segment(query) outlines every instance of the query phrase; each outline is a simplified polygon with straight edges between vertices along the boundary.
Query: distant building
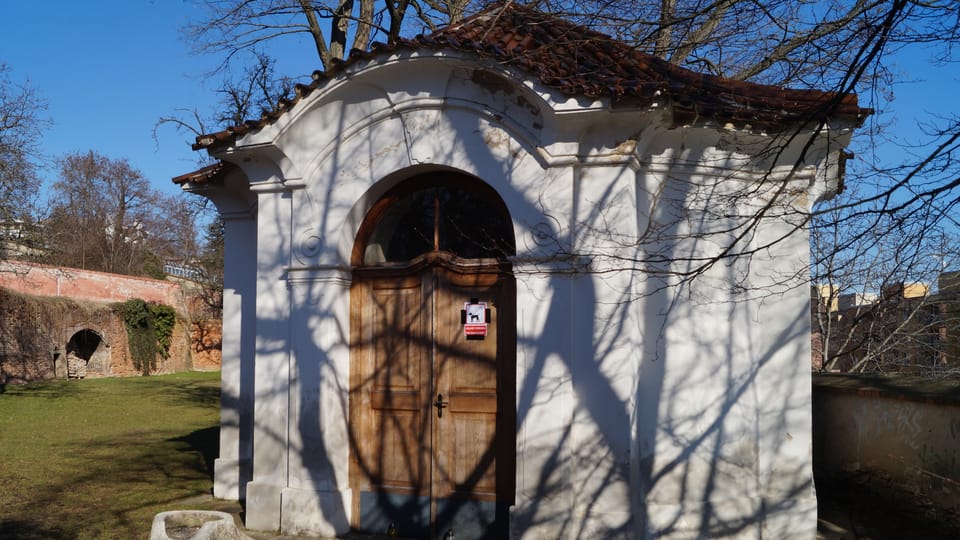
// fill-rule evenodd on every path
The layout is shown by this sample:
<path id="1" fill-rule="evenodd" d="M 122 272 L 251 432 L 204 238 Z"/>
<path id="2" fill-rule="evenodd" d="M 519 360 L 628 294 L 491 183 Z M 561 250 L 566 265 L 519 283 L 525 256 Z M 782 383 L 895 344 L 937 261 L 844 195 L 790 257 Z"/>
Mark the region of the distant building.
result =
<path id="1" fill-rule="evenodd" d="M 206 280 L 205 272 L 200 267 L 173 261 L 166 261 L 163 266 L 163 271 L 165 275 L 180 279 L 198 282 Z"/>
<path id="2" fill-rule="evenodd" d="M 879 300 L 880 296 L 875 293 L 848 293 L 838 295 L 836 303 L 831 310 L 832 311 L 840 310 L 841 311 L 846 311 L 859 306 L 866 306 L 874 304 Z"/>
<path id="3" fill-rule="evenodd" d="M 0 223 L 0 259 L 17 259 L 41 256 L 44 252 L 42 247 L 38 245 L 31 236 L 30 232 L 32 228 L 28 222 L 19 219 L 15 219 Z"/>
<path id="4" fill-rule="evenodd" d="M 960 272 L 942 272 L 938 278 L 937 292 L 933 293 L 930 285 L 923 283 L 895 283 L 884 287 L 879 295 L 872 293 L 821 294 L 828 288 L 820 285 L 811 296 L 811 312 L 813 332 L 813 353 L 811 362 L 814 370 L 870 372 L 925 372 L 936 373 L 960 367 L 960 348 L 957 344 L 960 333 Z"/>

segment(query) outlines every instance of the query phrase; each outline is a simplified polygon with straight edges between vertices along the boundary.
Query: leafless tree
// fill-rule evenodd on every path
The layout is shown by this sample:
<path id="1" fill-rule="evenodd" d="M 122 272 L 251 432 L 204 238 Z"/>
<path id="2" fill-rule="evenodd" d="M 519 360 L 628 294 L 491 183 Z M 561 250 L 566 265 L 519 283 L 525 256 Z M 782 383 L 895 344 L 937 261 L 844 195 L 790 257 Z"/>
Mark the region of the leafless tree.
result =
<path id="1" fill-rule="evenodd" d="M 229 69 L 221 86 L 217 91 L 219 98 L 215 110 L 181 109 L 159 119 L 154 128 L 154 138 L 158 139 L 163 127 L 173 127 L 177 133 L 197 136 L 206 132 L 213 126 L 238 125 L 248 118 L 259 115 L 285 97 L 294 83 L 292 79 L 275 76 L 275 61 L 262 52 L 252 51 L 250 63 L 243 65 L 240 76 L 230 76 Z M 222 304 L 223 264 L 223 222 L 216 218 L 209 219 L 211 211 L 206 198 L 188 197 L 192 204 L 184 208 L 175 222 L 185 224 L 189 221 L 193 228 L 205 222 L 206 231 L 201 245 L 195 242 L 189 248 L 183 246 L 179 260 L 191 267 L 195 274 L 197 298 L 202 305 L 198 307 L 209 316 L 219 317 Z M 188 220 L 186 214 L 193 215 L 192 219 Z M 201 164 L 206 161 L 199 155 Z M 191 233 L 191 239 L 196 237 Z"/>
<path id="2" fill-rule="evenodd" d="M 883 214 L 883 220 L 854 225 L 837 214 L 818 221 L 813 230 L 812 246 L 819 258 L 814 265 L 816 287 L 812 288 L 812 320 L 814 332 L 814 368 L 825 371 L 879 372 L 908 371 L 929 374 L 941 374 L 956 369 L 957 351 L 950 345 L 957 341 L 958 299 L 955 286 L 946 270 L 960 265 L 956 231 L 947 232 L 936 222 L 934 205 L 928 205 L 922 214 L 906 219 L 900 214 Z M 852 188 L 853 193 L 842 194 L 842 198 L 856 198 L 857 188 Z"/>
<path id="3" fill-rule="evenodd" d="M 294 83 L 293 79 L 277 75 L 275 71 L 275 61 L 262 52 L 252 50 L 247 63 L 240 66 L 241 72 L 235 77 L 228 68 L 224 74 L 224 79 L 217 93 L 219 98 L 213 111 L 201 111 L 195 108 L 179 109 L 159 119 L 153 130 L 154 139 L 159 140 L 161 130 L 166 127 L 172 127 L 178 134 L 195 137 L 223 125 L 238 125 L 248 118 L 260 116 L 263 112 L 271 110 L 279 101 L 287 96 Z"/>
<path id="4" fill-rule="evenodd" d="M 872 293 L 878 299 L 849 312 L 841 323 L 837 309 L 813 309 L 815 330 L 822 336 L 823 369 L 888 370 L 904 363 L 921 364 L 936 371 L 957 363 L 948 329 L 956 326 L 950 297 L 931 289 L 925 296 L 905 299 L 901 284 L 922 283 L 935 286 L 941 271 L 958 268 L 960 221 L 960 167 L 956 164 L 960 138 L 960 117 L 950 103 L 938 103 L 923 127 L 927 136 L 924 141 L 898 139 L 882 115 L 870 124 L 867 135 L 854 140 L 855 159 L 847 160 L 846 190 L 833 200 L 820 202 L 799 224 L 813 231 L 811 280 L 825 296 L 818 305 L 829 308 L 843 295 L 845 300 Z M 545 0 L 539 4 L 627 40 L 672 63 L 723 77 L 773 84 L 834 90 L 838 96 L 856 92 L 864 103 L 884 113 L 896 105 L 891 83 L 913 75 L 896 71 L 896 55 L 907 47 L 922 48 L 929 58 L 927 69 L 956 66 L 960 22 L 952 2 L 878 1 L 772 2 L 664 0 L 660 3 Z M 722 252 L 732 258 L 750 257 L 741 240 L 753 236 L 745 229 Z M 905 150 L 895 161 L 875 150 L 884 145 Z"/>
<path id="5" fill-rule="evenodd" d="M 733 79 L 817 87 L 834 86 L 845 69 L 854 68 L 859 60 L 858 50 L 884 27 L 886 17 L 896 10 L 894 23 L 905 17 L 931 19 L 950 12 L 948 3 L 927 3 L 922 5 L 929 13 L 900 13 L 913 7 L 907 2 L 890 3 L 877 0 L 833 0 L 813 3 L 797 0 L 783 2 L 670 0 L 647 2 L 633 0 L 541 0 L 523 3 L 564 16 L 628 42 L 673 63 Z M 264 50 L 275 40 L 307 35 L 323 68 L 328 69 L 352 49 L 366 50 L 372 41 L 393 42 L 403 37 L 459 21 L 469 9 L 482 7 L 489 2 L 463 0 L 414 2 L 407 0 L 340 0 L 334 1 L 290 0 L 207 0 L 208 16 L 189 25 L 184 31 L 198 52 L 219 54 L 227 66 L 241 51 Z M 917 40 L 915 35 L 906 33 L 889 35 L 889 44 Z"/>
<path id="6" fill-rule="evenodd" d="M 24 241 L 20 237 L 31 224 L 35 198 L 39 190 L 40 182 L 37 169 L 41 158 L 40 141 L 43 130 L 48 126 L 49 122 L 43 115 L 47 104 L 29 82 L 17 83 L 11 79 L 9 67 L 0 62 L 0 230 L 5 238 L 0 238 L 0 256 L 6 256 L 7 236 L 17 235 L 16 242 Z"/>
<path id="7" fill-rule="evenodd" d="M 638 237 L 617 239 L 625 249 L 598 253 L 570 238 L 545 238 L 556 243 L 556 253 L 573 261 L 603 259 L 603 271 L 636 271 L 646 273 L 643 294 L 658 295 L 658 283 L 689 284 L 721 265 L 728 265 L 732 283 L 723 286 L 748 286 L 735 280 L 739 272 L 748 272 L 752 255 L 773 248 L 783 237 L 759 239 L 756 228 L 768 218 L 785 218 L 795 229 L 811 228 L 814 248 L 809 269 L 811 284 L 826 286 L 826 301 L 818 299 L 812 314 L 825 336 L 821 352 L 827 366 L 839 366 L 852 357 L 847 369 L 890 368 L 905 352 L 930 355 L 947 350 L 928 339 L 956 317 L 956 311 L 945 313 L 932 296 L 907 296 L 904 284 L 934 279 L 939 271 L 956 261 L 957 204 L 960 200 L 960 169 L 957 164 L 960 117 L 946 110 L 941 117 L 931 117 L 930 140 L 907 162 L 887 163 L 870 148 L 890 136 L 879 121 L 869 126 L 872 132 L 856 149 L 860 157 L 846 160 L 848 188 L 833 200 L 820 202 L 809 212 L 800 211 L 774 171 L 753 187 L 719 178 L 722 195 L 694 192 L 687 195 L 713 224 L 696 232 L 717 249 L 708 257 L 677 261 L 678 250 L 656 248 L 683 243 L 668 211 L 664 220 L 645 229 Z M 889 67 L 892 54 L 909 43 L 936 45 L 937 61 L 952 62 L 960 21 L 953 2 L 840 0 L 821 2 L 790 0 L 783 2 L 734 0 L 638 2 L 611 0 L 544 0 L 536 5 L 624 40 L 671 63 L 733 79 L 833 90 L 838 101 L 852 92 L 863 96 L 863 103 L 882 111 L 893 97 L 887 84 L 899 75 Z M 220 33 L 219 51 L 230 58 L 245 47 L 262 46 L 287 34 L 265 21 L 253 23 L 262 12 L 248 12 L 232 41 Z M 847 291 L 878 291 L 889 299 L 870 312 L 853 310 L 843 322 L 830 307 Z M 699 448 L 727 444 L 722 415 L 695 440 L 685 442 L 684 455 Z M 676 470 L 688 470 L 685 456 L 665 466 L 641 465 L 653 485 Z M 829 127 L 819 118 L 810 118 L 804 130 L 786 134 L 792 144 Z M 590 212 L 593 223 L 577 223 L 589 234 L 604 234 L 604 209 L 600 205 Z M 749 385 L 730 385 L 723 405 L 725 412 Z M 647 408 L 655 418 L 659 401 L 670 393 L 653 393 Z M 779 156 L 785 139 L 777 139 L 764 154 Z M 586 456 L 605 450 L 601 440 L 595 446 L 576 449 Z M 594 410 L 597 417 L 617 411 L 615 403 Z M 729 533 L 709 530 L 711 522 L 705 518 L 701 536 Z M 283 13 L 290 21 L 302 15 L 293 8 Z M 623 291 L 622 302 L 631 302 L 633 291 Z M 331 62 L 318 47 L 321 62 L 329 67 Z M 247 6 L 239 2 L 215 2 L 219 5 Z M 795 276 L 784 276 L 784 283 L 796 284 Z M 407 9 L 424 9 L 423 4 L 409 3 Z M 669 432 L 671 418 L 659 419 Z M 602 385 L 604 374 L 590 374 Z M 775 294 L 769 291 L 744 291 L 749 294 Z M 654 193 L 663 202 L 671 194 Z M 657 344 L 646 351 L 655 356 Z M 333 8 L 326 15 L 333 22 Z"/>
<path id="8" fill-rule="evenodd" d="M 435 28 L 462 18 L 469 0 L 430 0 L 421 3 L 409 0 L 345 0 L 327 1 L 305 0 L 206 0 L 209 16 L 203 20 L 194 22 L 186 28 L 186 34 L 198 52 L 219 54 L 224 58 L 224 66 L 242 51 L 259 50 L 273 40 L 295 36 L 306 36 L 314 49 L 322 67 L 329 68 L 352 49 L 366 50 L 373 40 L 389 42 L 399 39 L 403 33 Z"/>
<path id="9" fill-rule="evenodd" d="M 151 187 L 147 179 L 124 159 L 115 160 L 92 152 L 66 155 L 59 160 L 60 178 L 53 186 L 45 229 L 48 242 L 45 260 L 49 263 L 124 274 L 161 276 L 163 259 L 174 256 L 185 248 L 177 244 L 185 240 L 193 242 L 191 211 L 188 202 L 160 194 Z"/>
<path id="10" fill-rule="evenodd" d="M 820 87 L 830 86 L 827 74 L 840 72 L 844 64 L 850 66 L 859 44 L 863 44 L 867 34 L 865 24 L 882 15 L 884 2 L 837 0 L 813 3 L 798 1 L 776 2 L 759 2 L 743 0 L 723 0 L 712 2 L 681 0 L 664 0 L 660 2 L 573 0 L 541 0 L 535 4 L 548 11 L 560 13 L 626 41 L 672 63 L 715 75 L 741 80 Z"/>
<path id="11" fill-rule="evenodd" d="M 224 239 L 224 221 L 218 217 L 211 221 L 207 226 L 200 251 L 196 263 L 199 272 L 198 279 L 198 299 L 202 305 L 198 307 L 210 317 L 220 317 L 223 306 Z"/>
<path id="12" fill-rule="evenodd" d="M 895 105 L 892 83 L 912 75 L 896 71 L 896 56 L 902 49 L 924 47 L 931 68 L 956 65 L 956 46 L 960 41 L 960 18 L 953 2 L 904 0 L 757 1 L 753 0 L 664 0 L 655 3 L 632 0 L 539 0 L 527 3 L 618 38 L 675 65 L 731 79 L 834 91 L 838 101 L 848 94 L 859 94 L 862 104 L 883 112 Z M 879 293 L 893 284 L 936 280 L 936 271 L 951 268 L 960 251 L 955 242 L 942 243 L 942 237 L 956 237 L 960 224 L 957 206 L 960 201 L 960 116 L 950 103 L 939 103 L 924 127 L 928 136 L 926 141 L 897 141 L 883 116 L 876 117 L 854 144 L 855 158 L 846 160 L 847 191 L 837 198 L 817 204 L 811 212 L 795 217 L 795 227 L 810 227 L 814 235 L 810 280 L 838 294 L 870 290 Z M 389 42 L 460 19 L 468 10 L 480 7 L 481 2 L 338 2 L 209 0 L 210 17 L 189 27 L 188 34 L 201 51 L 221 54 L 226 66 L 244 50 L 268 51 L 271 43 L 297 34 L 310 36 L 321 66 L 328 69 L 352 47 L 365 48 L 374 40 Z M 751 244 L 757 223 L 779 207 L 771 204 L 755 208 L 756 214 L 731 230 L 718 229 L 717 241 L 723 245 L 715 257 L 689 262 L 681 278 L 692 281 L 717 263 L 748 259 L 755 253 L 771 246 Z M 909 347 L 912 339 L 931 328 L 914 318 L 884 339 L 878 351 Z M 875 333 L 856 324 L 842 336 L 834 335 L 826 366 L 848 344 Z M 647 259 L 623 258 L 614 261 L 624 269 L 650 271 L 661 263 L 655 253 Z M 665 239 L 660 231 L 648 230 L 643 237 L 623 240 L 632 246 L 657 244 Z M 912 153 L 893 162 L 875 149 L 892 143 Z M 742 191 L 727 197 L 730 208 L 759 194 Z M 813 129 L 793 134 L 796 139 L 828 127 L 812 117 Z M 230 124 L 254 111 L 240 107 Z M 857 319 L 875 325 L 886 317 L 871 316 Z M 775 200 L 787 195 L 775 191 L 764 193 Z M 615 260 L 611 254 L 578 254 Z M 781 151 L 776 141 L 768 151 L 773 155 Z M 913 304 L 916 317 L 927 312 Z M 819 331 L 837 331 L 829 323 Z M 261 104 L 276 103 L 276 94 Z M 855 362 L 860 370 L 871 362 Z M 939 266 L 927 264 L 936 258 Z"/>

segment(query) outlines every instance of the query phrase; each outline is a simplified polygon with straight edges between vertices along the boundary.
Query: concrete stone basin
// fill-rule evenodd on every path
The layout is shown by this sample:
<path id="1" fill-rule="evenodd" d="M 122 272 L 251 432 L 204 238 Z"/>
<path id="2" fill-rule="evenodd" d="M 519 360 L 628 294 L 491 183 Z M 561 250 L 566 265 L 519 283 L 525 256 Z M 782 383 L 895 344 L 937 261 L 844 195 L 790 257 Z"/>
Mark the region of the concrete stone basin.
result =
<path id="1" fill-rule="evenodd" d="M 235 524 L 232 516 L 228 513 L 216 511 L 183 510 L 158 513 L 153 520 L 151 529 L 150 540 L 251 540 L 249 536 L 243 533 Z"/>

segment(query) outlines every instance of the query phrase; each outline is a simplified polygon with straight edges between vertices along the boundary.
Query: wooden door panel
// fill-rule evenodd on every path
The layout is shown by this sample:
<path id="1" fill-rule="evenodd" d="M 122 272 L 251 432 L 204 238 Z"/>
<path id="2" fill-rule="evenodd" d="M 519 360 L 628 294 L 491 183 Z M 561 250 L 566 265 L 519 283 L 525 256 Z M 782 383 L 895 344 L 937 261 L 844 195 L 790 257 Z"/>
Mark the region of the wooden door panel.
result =
<path id="1" fill-rule="evenodd" d="M 374 385 L 371 391 L 378 392 L 420 392 L 425 358 L 424 341 L 427 335 L 423 326 L 424 304 L 422 289 L 418 283 L 413 286 L 396 289 L 374 288 L 372 292 L 372 315 L 370 339 L 373 345 L 373 369 L 372 373 Z"/>
<path id="2" fill-rule="evenodd" d="M 394 408 L 386 411 L 376 410 L 371 414 L 374 425 L 378 426 L 378 435 L 370 440 L 373 454 L 370 458 L 376 462 L 373 468 L 375 476 L 372 480 L 373 487 L 397 493 L 420 493 L 425 483 L 421 472 L 422 454 L 420 415 L 418 410 L 399 410 Z"/>
<path id="3" fill-rule="evenodd" d="M 448 408 L 451 413 L 485 413 L 496 412 L 497 408 L 497 396 L 486 394 L 478 394 L 463 392 L 451 392 Z"/>
<path id="4" fill-rule="evenodd" d="M 449 490 L 462 494 L 470 494 L 476 498 L 495 498 L 496 493 L 495 436 L 495 426 L 490 421 L 489 414 L 474 414 L 465 413 L 457 415 L 452 429 L 456 443 L 450 445 L 452 471 L 450 477 L 452 485 Z"/>
<path id="5" fill-rule="evenodd" d="M 499 274 L 460 273 L 437 265 L 421 270 L 417 275 L 369 276 L 354 282 L 352 332 L 354 338 L 351 405 L 351 426 L 360 426 L 354 440 L 351 483 L 354 488 L 354 526 L 378 534 L 393 522 L 406 537 L 441 536 L 447 528 L 455 530 L 458 538 L 500 538 L 506 533 L 506 509 L 512 500 L 513 450 L 511 387 L 506 388 L 506 401 L 497 391 L 505 372 L 513 371 L 512 348 L 504 352 L 498 325 L 505 292 Z M 459 316 L 465 302 L 475 298 L 488 303 L 491 315 L 484 339 L 467 339 Z M 435 402 L 440 393 L 446 405 L 438 411 Z M 497 439 L 507 436 L 506 445 Z"/>
<path id="6" fill-rule="evenodd" d="M 435 316 L 437 381 L 438 390 L 447 396 L 449 413 L 437 420 L 435 458 L 437 465 L 433 475 L 435 496 L 489 500 L 496 499 L 497 365 L 497 339 L 496 324 L 499 287 L 486 276 L 453 274 L 441 272 L 438 277 L 435 302 L 437 307 Z M 487 303 L 492 316 L 487 328 L 487 335 L 481 339 L 466 339 L 459 313 L 472 298 Z"/>
<path id="7" fill-rule="evenodd" d="M 428 333 L 429 309 L 425 309 L 422 279 L 372 281 L 365 287 L 364 324 L 362 334 L 365 338 L 361 348 L 364 352 L 359 380 L 361 401 L 367 409 L 361 412 L 358 455 L 360 468 L 368 490 L 401 494 L 427 493 L 429 489 L 427 473 L 430 461 L 423 444 L 423 433 L 430 420 L 425 414 L 426 404 L 429 400 L 429 388 L 424 389 L 424 378 L 429 376 L 429 350 L 424 344 Z"/>
<path id="8" fill-rule="evenodd" d="M 375 410 L 417 411 L 418 417 L 420 409 L 423 407 L 423 399 L 420 392 L 410 392 L 398 391 L 394 392 L 379 391 L 370 393 L 370 407 Z"/>

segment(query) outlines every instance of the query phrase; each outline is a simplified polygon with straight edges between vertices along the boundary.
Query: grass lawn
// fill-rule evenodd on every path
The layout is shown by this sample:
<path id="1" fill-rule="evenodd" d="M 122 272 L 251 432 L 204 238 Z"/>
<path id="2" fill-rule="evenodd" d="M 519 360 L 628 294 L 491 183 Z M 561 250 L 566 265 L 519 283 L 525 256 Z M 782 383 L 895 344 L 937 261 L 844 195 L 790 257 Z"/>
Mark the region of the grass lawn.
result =
<path id="1" fill-rule="evenodd" d="M 21 386 L 7 386 L 0 395 L 0 539 L 147 539 L 153 515 L 161 511 L 175 509 L 214 509 L 216 504 L 210 496 L 212 485 L 212 461 L 217 454 L 219 409 L 219 372 L 124 378 L 52 381 Z"/>

